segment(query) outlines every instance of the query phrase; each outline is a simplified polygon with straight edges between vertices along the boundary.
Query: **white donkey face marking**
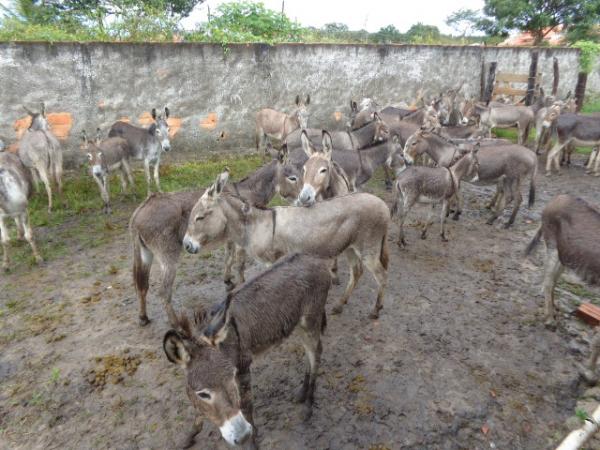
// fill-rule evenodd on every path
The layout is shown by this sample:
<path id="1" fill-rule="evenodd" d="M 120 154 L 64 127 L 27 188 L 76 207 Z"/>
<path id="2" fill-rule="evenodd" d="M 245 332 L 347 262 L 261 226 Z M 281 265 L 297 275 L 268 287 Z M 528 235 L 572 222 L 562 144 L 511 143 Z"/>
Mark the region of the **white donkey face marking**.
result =
<path id="1" fill-rule="evenodd" d="M 242 445 L 252 434 L 252 427 L 240 410 L 237 414 L 229 419 L 220 427 L 220 431 L 224 439 L 231 445 Z"/>

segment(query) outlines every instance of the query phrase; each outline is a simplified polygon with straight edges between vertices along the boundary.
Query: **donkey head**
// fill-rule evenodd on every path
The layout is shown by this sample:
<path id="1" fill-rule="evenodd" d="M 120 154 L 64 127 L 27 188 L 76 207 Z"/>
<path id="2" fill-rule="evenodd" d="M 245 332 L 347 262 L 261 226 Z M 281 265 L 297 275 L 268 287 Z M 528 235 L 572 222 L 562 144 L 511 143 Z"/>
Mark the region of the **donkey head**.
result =
<path id="1" fill-rule="evenodd" d="M 543 119 L 542 126 L 545 128 L 549 128 L 551 127 L 553 122 L 560 116 L 562 108 L 562 105 L 558 104 L 555 104 L 548 108 L 548 109 Z"/>
<path id="2" fill-rule="evenodd" d="M 383 142 L 388 140 L 390 135 L 390 131 L 388 127 L 383 120 L 382 120 L 377 112 L 373 112 L 373 119 L 375 127 L 373 138 L 373 142 Z"/>
<path id="3" fill-rule="evenodd" d="M 30 130 L 49 130 L 49 125 L 45 113 L 45 105 L 42 101 L 41 106 L 40 113 L 33 112 L 24 106 L 24 108 L 31 118 L 31 123 L 29 127 Z"/>
<path id="4" fill-rule="evenodd" d="M 419 155 L 425 153 L 429 146 L 428 138 L 432 136 L 431 130 L 422 128 L 416 132 L 408 138 L 405 145 L 403 154 L 406 165 L 412 165 Z"/>
<path id="5" fill-rule="evenodd" d="M 152 109 L 152 117 L 155 121 L 148 130 L 151 135 L 156 136 L 160 143 L 163 150 L 166 152 L 170 151 L 171 147 L 169 136 L 169 126 L 167 120 L 170 114 L 169 108 L 165 107 L 164 112 L 165 114 L 163 118 L 162 114 L 158 115 L 155 108 Z"/>
<path id="6" fill-rule="evenodd" d="M 300 173 L 296 166 L 289 163 L 289 156 L 287 144 L 283 144 L 276 156 L 277 160 L 276 187 L 277 191 L 281 197 L 289 201 L 296 199 L 299 194 L 301 187 Z"/>
<path id="7" fill-rule="evenodd" d="M 253 434 L 252 426 L 243 415 L 241 408 L 241 395 L 236 365 L 232 362 L 233 357 L 218 345 L 231 333 L 235 333 L 230 324 L 229 308 L 231 301 L 229 297 L 209 315 L 201 311 L 196 314 L 193 326 L 187 317 L 181 317 L 177 330 L 171 330 L 166 333 L 163 340 L 163 348 L 169 361 L 182 367 L 186 375 L 186 388 L 187 394 L 199 416 L 206 417 L 219 428 L 224 439 L 231 445 L 241 445 Z"/>
<path id="8" fill-rule="evenodd" d="M 309 206 L 315 203 L 318 197 L 329 187 L 331 179 L 332 161 L 331 162 L 333 148 L 330 134 L 324 130 L 322 132 L 322 151 L 317 151 L 310 141 L 306 131 L 302 130 L 301 139 L 303 149 L 309 158 L 304 164 L 302 180 L 303 186 L 298 198 L 298 204 L 305 206 Z"/>
<path id="9" fill-rule="evenodd" d="M 389 142 L 389 154 L 388 158 L 386 162 L 387 167 L 393 171 L 398 175 L 405 170 L 407 166 L 404 159 L 402 145 L 399 138 L 398 134 L 394 134 Z"/>
<path id="10" fill-rule="evenodd" d="M 306 100 L 303 102 L 298 94 L 295 101 L 297 108 L 293 115 L 299 123 L 301 129 L 306 129 L 308 126 L 308 114 L 307 107 L 310 103 L 310 95 L 307 95 Z"/>
<path id="11" fill-rule="evenodd" d="M 221 243 L 225 239 L 225 235 L 227 226 L 227 219 L 222 209 L 219 204 L 219 198 L 229 178 L 229 170 L 227 169 L 218 175 L 214 183 L 206 190 L 192 209 L 189 218 L 187 231 L 183 241 L 184 247 L 188 253 L 196 254 L 202 249 L 210 247 L 212 245 Z"/>
<path id="12" fill-rule="evenodd" d="M 105 164 L 103 164 L 102 153 L 101 149 L 97 145 L 99 142 L 99 137 L 98 135 L 101 130 L 97 129 L 97 137 L 96 142 L 88 140 L 87 134 L 84 129 L 81 136 L 82 142 L 81 149 L 88 153 L 87 154 L 90 170 L 93 177 L 101 178 L 106 175 L 107 171 Z"/>
<path id="13" fill-rule="evenodd" d="M 470 147 L 469 149 L 461 151 L 461 157 L 450 170 L 453 170 L 459 179 L 465 179 L 475 183 L 479 178 L 479 162 L 477 156 L 477 154 L 480 148 L 480 142 L 478 142 Z"/>

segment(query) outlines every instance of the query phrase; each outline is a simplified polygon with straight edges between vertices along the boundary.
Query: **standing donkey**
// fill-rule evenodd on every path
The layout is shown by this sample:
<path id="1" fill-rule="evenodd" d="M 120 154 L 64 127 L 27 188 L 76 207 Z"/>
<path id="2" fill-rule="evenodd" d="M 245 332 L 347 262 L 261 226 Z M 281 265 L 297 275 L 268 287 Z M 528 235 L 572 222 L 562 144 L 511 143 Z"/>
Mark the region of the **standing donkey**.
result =
<path id="1" fill-rule="evenodd" d="M 3 261 L 2 266 L 5 271 L 9 271 L 9 250 L 10 238 L 5 222 L 5 218 L 14 218 L 17 228 L 17 234 L 19 238 L 25 238 L 30 245 L 36 262 L 40 264 L 43 260 L 39 253 L 34 240 L 28 212 L 28 201 L 32 191 L 32 185 L 30 172 L 23 164 L 18 156 L 12 153 L 0 152 L 0 234 L 3 250 Z"/>
<path id="2" fill-rule="evenodd" d="M 163 341 L 163 347 L 168 359 L 185 369 L 187 384 L 186 392 L 199 416 L 183 444 L 184 448 L 191 447 L 202 426 L 202 419 L 208 419 L 219 428 L 222 436 L 230 445 L 253 449 L 257 448 L 253 412 L 250 368 L 254 358 L 289 337 L 297 329 L 305 351 L 307 364 L 302 385 L 294 401 L 303 404 L 303 420 L 311 418 L 317 377 L 322 351 L 321 335 L 326 325 L 325 306 L 330 286 L 330 280 L 325 261 L 305 255 L 293 254 L 282 259 L 229 294 L 223 302 L 213 307 L 210 315 L 201 311 L 196 313 L 194 325 L 185 316 L 180 319 L 175 330 L 167 332 Z"/>
<path id="3" fill-rule="evenodd" d="M 132 215 L 129 226 L 133 244 L 133 280 L 139 302 L 139 319 L 142 326 L 149 323 L 146 310 L 146 299 L 148 291 L 150 270 L 155 257 L 161 268 L 159 295 L 167 312 L 169 321 L 173 326 L 176 322 L 176 315 L 171 303 L 172 291 L 182 247 L 182 242 L 192 208 L 203 194 L 204 190 L 194 190 L 152 195 L 141 204 Z M 276 193 L 290 201 L 298 196 L 299 188 L 299 174 L 296 168 L 287 163 L 285 153 L 281 152 L 279 158 L 264 166 L 246 178 L 227 187 L 227 190 L 239 195 L 252 205 L 266 206 Z M 235 286 L 232 274 L 234 263 L 237 263 L 237 282 L 244 282 L 244 272 L 245 254 L 242 248 L 236 247 L 232 240 L 227 240 L 227 248 L 224 276 L 225 283 L 230 290 Z"/>
<path id="4" fill-rule="evenodd" d="M 543 292 L 545 300 L 545 324 L 549 327 L 554 327 L 556 323 L 556 309 L 554 303 L 554 289 L 559 278 L 565 268 L 573 270 L 586 281 L 596 285 L 600 284 L 600 240 L 593 238 L 589 239 L 585 237 L 597 236 L 600 231 L 600 212 L 582 199 L 564 194 L 555 197 L 547 204 L 542 213 L 542 223 L 526 250 L 527 256 L 532 252 L 543 236 L 546 247 L 546 254 L 544 262 L 544 269 Z M 600 331 L 592 341 L 592 354 L 587 367 L 580 369 L 584 378 L 591 382 L 596 382 L 598 378 L 595 373 L 596 365 L 600 352 Z"/>
<path id="5" fill-rule="evenodd" d="M 113 124 L 109 132 L 109 137 L 122 137 L 128 142 L 130 151 L 130 158 L 134 160 L 143 160 L 148 194 L 150 193 L 151 180 L 150 169 L 150 165 L 154 165 L 154 180 L 157 190 L 161 192 L 159 176 L 159 170 L 161 155 L 162 151 L 168 152 L 171 148 L 169 136 L 169 127 L 167 121 L 171 112 L 166 106 L 164 110 L 165 116 L 157 115 L 156 109 L 152 109 L 152 118 L 156 121 L 147 129 L 131 125 L 125 122 L 119 121 Z"/>
<path id="6" fill-rule="evenodd" d="M 303 102 L 298 94 L 295 100 L 296 109 L 292 114 L 288 114 L 268 108 L 261 109 L 256 115 L 256 145 L 257 153 L 264 144 L 264 142 L 267 137 L 276 139 L 283 142 L 289 134 L 299 128 L 303 129 L 308 127 L 308 116 L 307 107 L 310 103 L 310 95 L 307 95 L 306 100 Z"/>
<path id="7" fill-rule="evenodd" d="M 390 219 L 389 209 L 384 201 L 373 195 L 365 193 L 355 193 L 316 203 L 310 207 L 277 207 L 266 209 L 252 207 L 240 196 L 223 193 L 228 174 L 224 172 L 200 198 L 190 214 L 187 230 L 183 241 L 186 252 L 195 254 L 206 248 L 210 248 L 227 239 L 233 240 L 259 261 L 270 263 L 287 254 L 297 252 L 332 259 L 344 253 L 351 267 L 350 278 L 342 297 L 331 312 L 341 313 L 362 273 L 364 264 L 373 275 L 379 286 L 376 302 L 370 317 L 377 318 L 383 306 L 389 260 L 387 246 L 387 236 Z"/>
<path id="8" fill-rule="evenodd" d="M 128 143 L 125 139 L 118 137 L 109 138 L 102 141 L 100 137 L 100 130 L 98 127 L 96 142 L 89 142 L 85 130 L 82 134 L 83 150 L 87 152 L 91 174 L 94 180 L 99 186 L 101 197 L 104 203 L 104 212 L 108 215 L 111 211 L 109 197 L 109 191 L 108 178 L 111 172 L 118 170 L 121 182 L 122 192 L 126 192 L 128 183 L 134 189 L 134 184 L 129 163 L 130 148 Z"/>
<path id="9" fill-rule="evenodd" d="M 40 113 L 35 113 L 25 108 L 31 119 L 31 125 L 25 132 L 19 144 L 18 151 L 19 157 L 23 163 L 31 172 L 36 187 L 40 179 L 44 184 L 48 198 L 48 212 L 51 212 L 53 204 L 52 197 L 52 184 L 56 184 L 59 196 L 62 196 L 62 183 L 63 161 L 62 153 L 59 142 L 51 132 L 49 126 L 45 113 L 45 106 L 42 102 Z"/>

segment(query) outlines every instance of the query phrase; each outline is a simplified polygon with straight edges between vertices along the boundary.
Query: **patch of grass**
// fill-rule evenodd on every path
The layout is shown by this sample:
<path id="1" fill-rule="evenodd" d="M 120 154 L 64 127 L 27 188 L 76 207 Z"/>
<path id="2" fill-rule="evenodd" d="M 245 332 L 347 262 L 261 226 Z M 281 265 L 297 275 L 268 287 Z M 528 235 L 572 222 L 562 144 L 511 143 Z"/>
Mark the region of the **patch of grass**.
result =
<path id="1" fill-rule="evenodd" d="M 57 368 L 53 368 L 51 372 L 50 381 L 50 382 L 54 384 L 58 383 L 58 382 L 60 378 L 60 370 Z"/>
<path id="2" fill-rule="evenodd" d="M 588 290 L 584 285 L 572 283 L 568 282 L 564 280 L 559 280 L 558 286 L 563 289 L 578 297 L 587 299 L 588 300 L 594 302 L 600 301 L 600 297 L 594 293 Z"/>
<path id="3" fill-rule="evenodd" d="M 575 412 L 575 416 L 579 418 L 582 422 L 585 422 L 586 420 L 590 420 L 590 418 L 589 414 L 585 411 L 581 409 L 577 409 Z"/>
<path id="4" fill-rule="evenodd" d="M 514 142 L 517 142 L 518 136 L 518 132 L 516 128 L 494 128 L 492 131 L 493 134 L 502 139 L 508 139 Z M 531 132 L 530 134 L 530 138 L 532 136 Z"/>

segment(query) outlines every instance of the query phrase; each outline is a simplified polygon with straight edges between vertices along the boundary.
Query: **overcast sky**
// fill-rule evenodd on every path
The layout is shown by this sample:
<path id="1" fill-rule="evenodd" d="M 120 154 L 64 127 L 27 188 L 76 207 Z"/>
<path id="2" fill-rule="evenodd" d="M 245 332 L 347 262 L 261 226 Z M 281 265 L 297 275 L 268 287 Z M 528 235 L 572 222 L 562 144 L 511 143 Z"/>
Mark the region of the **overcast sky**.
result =
<path id="1" fill-rule="evenodd" d="M 453 12 L 461 8 L 479 9 L 483 8 L 483 0 L 458 0 L 454 1 L 442 0 L 363 0 L 359 1 L 347 0 L 285 0 L 285 12 L 287 16 L 298 21 L 303 25 L 319 27 L 329 22 L 340 22 L 348 25 L 351 30 L 365 29 L 371 32 L 375 32 L 385 26 L 392 24 L 401 32 L 407 31 L 410 26 L 418 22 L 437 26 L 444 34 L 453 32 L 445 23 L 445 19 Z M 207 4 L 213 13 L 219 4 L 227 2 L 226 0 L 208 0 L 197 8 L 184 23 L 185 28 L 193 28 L 196 23 L 206 21 L 207 13 Z M 282 0 L 262 0 L 268 8 L 281 11 Z"/>

